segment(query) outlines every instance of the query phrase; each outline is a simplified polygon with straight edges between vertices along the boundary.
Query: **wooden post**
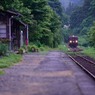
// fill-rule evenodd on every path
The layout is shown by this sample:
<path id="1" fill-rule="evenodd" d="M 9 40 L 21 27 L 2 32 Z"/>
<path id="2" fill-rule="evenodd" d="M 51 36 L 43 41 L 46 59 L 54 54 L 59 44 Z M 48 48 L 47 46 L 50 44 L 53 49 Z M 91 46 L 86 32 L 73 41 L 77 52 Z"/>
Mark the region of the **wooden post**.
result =
<path id="1" fill-rule="evenodd" d="M 13 16 L 12 15 L 9 19 L 9 39 L 10 41 L 9 46 L 9 50 L 11 50 L 11 20 Z"/>
<path id="2" fill-rule="evenodd" d="M 30 44 L 29 43 L 28 32 L 28 25 L 26 25 L 26 34 L 27 32 L 26 37 L 26 45 Z"/>
<path id="3" fill-rule="evenodd" d="M 20 47 L 24 46 L 23 45 L 23 31 L 21 29 L 20 38 Z"/>

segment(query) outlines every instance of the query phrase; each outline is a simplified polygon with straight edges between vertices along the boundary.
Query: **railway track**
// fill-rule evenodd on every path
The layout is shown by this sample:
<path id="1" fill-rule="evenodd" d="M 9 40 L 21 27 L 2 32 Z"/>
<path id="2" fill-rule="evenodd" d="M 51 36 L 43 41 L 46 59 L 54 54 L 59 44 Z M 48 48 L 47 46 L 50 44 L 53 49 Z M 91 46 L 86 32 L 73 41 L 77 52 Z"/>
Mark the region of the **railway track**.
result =
<path id="1" fill-rule="evenodd" d="M 89 74 L 95 79 L 95 62 L 88 59 L 82 56 L 77 55 L 73 56 L 69 56 L 71 55 L 68 56 L 76 63 L 84 70 Z"/>
<path id="2" fill-rule="evenodd" d="M 73 48 L 67 47 L 70 49 L 67 51 L 72 52 L 79 52 L 83 50 L 84 49 L 77 48 L 79 47 L 75 48 Z"/>

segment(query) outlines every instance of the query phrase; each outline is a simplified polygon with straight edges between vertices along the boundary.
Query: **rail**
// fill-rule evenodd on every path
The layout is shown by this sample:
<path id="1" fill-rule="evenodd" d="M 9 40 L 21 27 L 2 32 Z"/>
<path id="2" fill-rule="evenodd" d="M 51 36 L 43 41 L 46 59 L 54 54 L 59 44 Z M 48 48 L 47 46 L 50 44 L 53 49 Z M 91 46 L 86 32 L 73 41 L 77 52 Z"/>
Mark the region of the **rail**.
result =
<path id="1" fill-rule="evenodd" d="M 84 57 L 77 55 L 73 56 L 67 55 L 76 63 L 84 70 L 89 74 L 95 79 L 95 62 L 92 61 Z"/>

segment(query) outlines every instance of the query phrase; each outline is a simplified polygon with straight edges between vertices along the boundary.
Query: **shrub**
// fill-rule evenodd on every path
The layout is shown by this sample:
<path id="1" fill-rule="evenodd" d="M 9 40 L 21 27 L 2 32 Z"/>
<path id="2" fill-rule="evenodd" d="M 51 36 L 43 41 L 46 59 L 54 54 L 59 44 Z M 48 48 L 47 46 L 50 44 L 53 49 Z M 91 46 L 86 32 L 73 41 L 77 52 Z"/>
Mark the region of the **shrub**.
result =
<path id="1" fill-rule="evenodd" d="M 31 51 L 31 44 L 30 46 L 29 44 L 27 48 L 30 53 Z"/>
<path id="2" fill-rule="evenodd" d="M 29 45 L 28 47 L 28 51 L 31 52 L 38 52 L 39 50 L 37 46 L 35 45 Z"/>
<path id="3" fill-rule="evenodd" d="M 25 53 L 25 49 L 24 48 L 20 48 L 18 51 L 18 54 L 24 54 Z"/>
<path id="4" fill-rule="evenodd" d="M 28 50 L 28 49 L 26 45 L 22 46 L 22 47 L 25 51 L 27 54 Z"/>
<path id="5" fill-rule="evenodd" d="M 44 51 L 46 49 L 44 47 L 40 47 L 40 51 Z"/>
<path id="6" fill-rule="evenodd" d="M 10 40 L 5 38 L 0 38 L 0 42 L 1 42 L 6 44 L 10 42 Z"/>
<path id="7" fill-rule="evenodd" d="M 91 57 L 95 59 L 95 48 L 91 47 L 87 47 L 89 48 L 84 48 L 82 52 L 83 53 L 86 55 Z"/>
<path id="8" fill-rule="evenodd" d="M 6 44 L 0 43 L 0 56 L 5 55 L 6 55 L 8 48 Z"/>
<path id="9" fill-rule="evenodd" d="M 67 46 L 65 44 L 63 45 L 59 45 L 58 48 L 61 52 L 62 51 L 67 52 L 68 50 Z"/>

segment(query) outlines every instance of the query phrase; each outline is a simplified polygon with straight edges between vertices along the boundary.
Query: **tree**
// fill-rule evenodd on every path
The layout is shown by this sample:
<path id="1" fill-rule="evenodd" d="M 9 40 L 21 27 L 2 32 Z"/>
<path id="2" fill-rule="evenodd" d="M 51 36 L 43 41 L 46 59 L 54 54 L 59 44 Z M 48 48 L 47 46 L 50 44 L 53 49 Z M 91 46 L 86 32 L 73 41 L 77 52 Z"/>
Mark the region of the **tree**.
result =
<path id="1" fill-rule="evenodd" d="M 76 8 L 74 12 L 72 14 L 70 18 L 70 21 L 71 29 L 75 30 L 75 29 L 79 30 L 75 32 L 79 34 L 87 34 L 88 30 L 89 32 L 89 27 L 91 27 L 93 23 L 93 22 L 95 19 L 94 15 L 94 11 L 92 10 L 94 10 L 94 6 L 93 6 L 95 2 L 94 0 L 84 0 L 84 3 L 82 7 Z M 81 33 L 84 32 L 86 33 Z"/>
<path id="2" fill-rule="evenodd" d="M 49 0 L 8 0 L 10 1 L 5 0 L 3 1 L 1 1 L 1 7 L 2 7 L 7 10 L 7 9 L 16 11 L 20 12 L 23 16 L 20 19 L 24 21 L 24 22 L 29 24 L 29 38 L 30 42 L 32 42 L 36 44 L 42 44 L 47 45 L 51 47 L 55 47 L 56 46 L 60 43 L 61 35 L 61 24 L 62 26 L 61 21 L 61 16 L 60 18 L 61 12 L 59 11 L 62 11 L 60 5 L 59 0 L 55 0 L 53 1 L 57 4 L 59 4 L 55 6 L 58 7 L 55 12 L 55 10 L 52 10 L 56 7 L 50 7 L 49 2 Z M 11 2 L 9 5 L 9 1 Z"/>
<path id="3" fill-rule="evenodd" d="M 53 47 L 56 47 L 61 43 L 62 39 L 61 26 L 62 21 L 61 23 L 60 18 L 55 12 L 54 13 L 53 11 L 53 15 L 51 19 L 51 23 L 50 28 L 53 34 Z"/>
<path id="4" fill-rule="evenodd" d="M 32 3 L 29 4 L 31 4 L 30 7 L 32 10 L 33 17 L 35 24 L 36 25 L 33 25 L 32 29 L 30 30 L 32 30 L 30 34 L 30 40 L 36 43 L 39 43 L 50 46 L 50 47 L 54 47 L 58 45 L 59 44 L 61 40 L 58 40 L 62 37 L 60 35 L 62 34 L 58 33 L 61 31 L 59 26 L 61 26 L 61 23 L 60 18 L 56 12 L 55 13 L 49 5 L 48 6 L 48 1 L 45 0 L 41 1 L 43 0 L 39 0 L 37 1 L 33 0 Z"/>
<path id="5" fill-rule="evenodd" d="M 76 7 L 73 3 L 69 2 L 69 4 L 67 8 L 66 9 L 66 13 L 67 15 L 71 15 L 73 11 Z"/>
<path id="6" fill-rule="evenodd" d="M 5 9 L 9 8 L 10 4 L 14 1 L 12 0 L 0 0 L 0 5 L 2 9 Z"/>
<path id="7" fill-rule="evenodd" d="M 72 29 L 78 27 L 79 27 L 82 22 L 84 18 L 84 15 L 81 14 L 83 14 L 83 10 L 82 12 L 80 7 L 76 9 L 72 14 L 70 18 L 70 26 Z"/>
<path id="8" fill-rule="evenodd" d="M 68 17 L 65 13 L 65 11 L 64 6 L 61 5 L 60 0 L 49 0 L 49 4 L 51 7 L 60 18 L 61 22 L 62 22 L 62 26 L 64 26 L 64 24 L 68 24 Z"/>
<path id="9" fill-rule="evenodd" d="M 90 45 L 95 47 L 95 21 L 92 27 L 91 26 L 89 33 L 88 32 L 89 40 Z"/>

